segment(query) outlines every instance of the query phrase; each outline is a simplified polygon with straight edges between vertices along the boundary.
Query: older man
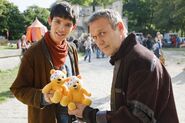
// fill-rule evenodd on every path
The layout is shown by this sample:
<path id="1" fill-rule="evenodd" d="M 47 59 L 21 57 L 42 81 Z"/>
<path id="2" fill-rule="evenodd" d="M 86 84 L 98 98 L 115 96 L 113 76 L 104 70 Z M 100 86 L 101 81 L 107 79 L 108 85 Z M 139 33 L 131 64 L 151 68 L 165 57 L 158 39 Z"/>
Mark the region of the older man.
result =
<path id="1" fill-rule="evenodd" d="M 69 111 L 68 110 L 69 114 L 73 114 L 78 117 L 82 118 L 88 123 L 179 123 L 178 118 L 176 110 L 172 88 L 171 78 L 165 68 L 160 62 L 159 60 L 153 53 L 136 41 L 136 38 L 134 34 L 126 35 L 127 31 L 121 18 L 119 14 L 112 10 L 102 10 L 93 14 L 89 20 L 89 30 L 97 45 L 105 54 L 111 57 L 110 63 L 115 66 L 114 69 L 112 85 L 111 96 L 111 111 L 100 111 L 84 105 L 78 104 L 78 109 L 73 111 Z"/>

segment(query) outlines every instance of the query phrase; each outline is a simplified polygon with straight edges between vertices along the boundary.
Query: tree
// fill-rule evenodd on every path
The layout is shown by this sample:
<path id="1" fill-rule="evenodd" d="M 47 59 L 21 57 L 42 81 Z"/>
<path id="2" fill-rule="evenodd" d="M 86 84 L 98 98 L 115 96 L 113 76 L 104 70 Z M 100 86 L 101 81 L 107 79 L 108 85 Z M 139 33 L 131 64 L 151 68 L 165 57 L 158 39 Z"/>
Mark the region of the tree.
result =
<path id="1" fill-rule="evenodd" d="M 37 17 L 40 22 L 41 20 L 41 24 L 42 22 L 45 26 L 49 27 L 48 23 L 47 22 L 49 15 L 49 11 L 48 9 L 39 7 L 34 5 L 35 6 L 30 6 L 29 8 L 24 11 L 25 22 L 25 26 L 27 27 L 32 24 L 32 23 L 35 19 Z"/>
<path id="2" fill-rule="evenodd" d="M 0 13 L 0 34 L 6 36 L 7 32 L 9 33 L 9 39 L 13 40 L 19 38 L 22 34 L 24 31 L 24 19 L 19 10 L 17 9 L 19 8 L 12 3 L 10 3 L 6 0 L 0 0 L 0 8 L 1 6 Z"/>
<path id="3" fill-rule="evenodd" d="M 123 8 L 123 12 L 124 16 L 127 16 L 129 21 L 128 22 L 129 27 L 129 31 L 133 31 L 133 30 L 137 31 L 141 31 L 147 33 L 153 33 L 157 31 L 163 32 L 162 33 L 171 31 L 176 32 L 181 31 L 181 34 L 185 34 L 185 27 L 184 29 L 185 21 L 185 1 L 183 0 L 123 0 L 124 3 Z"/>
<path id="4" fill-rule="evenodd" d="M 124 1 L 123 10 L 123 16 L 127 16 L 129 21 L 128 22 L 129 27 L 129 31 L 146 32 L 150 32 L 152 29 L 153 10 L 153 5 L 154 5 L 152 1 L 148 0 L 132 0 L 126 1 L 126 0 Z"/>
<path id="5" fill-rule="evenodd" d="M 182 35 L 185 31 L 185 27 L 184 29 L 185 21 L 185 1 L 183 0 L 167 0 L 169 1 L 163 0 L 156 0 L 157 2 L 157 6 L 156 4 L 154 15 L 156 18 L 154 20 L 157 29 L 162 31 L 163 32 L 170 32 L 168 31 L 176 32 L 181 31 Z"/>
<path id="6" fill-rule="evenodd" d="M 114 2 L 115 1 L 117 0 L 64 0 L 72 4 L 76 4 L 84 6 L 94 5 L 92 4 L 97 5 L 105 6 L 110 4 Z M 62 0 L 56 0 L 59 1 L 64 1 Z"/>
<path id="7" fill-rule="evenodd" d="M 175 0 L 174 2 L 175 6 L 174 15 L 173 13 L 174 20 L 176 24 L 176 29 L 174 30 L 179 31 L 180 31 L 182 36 L 185 36 L 185 1 L 183 0 Z"/>

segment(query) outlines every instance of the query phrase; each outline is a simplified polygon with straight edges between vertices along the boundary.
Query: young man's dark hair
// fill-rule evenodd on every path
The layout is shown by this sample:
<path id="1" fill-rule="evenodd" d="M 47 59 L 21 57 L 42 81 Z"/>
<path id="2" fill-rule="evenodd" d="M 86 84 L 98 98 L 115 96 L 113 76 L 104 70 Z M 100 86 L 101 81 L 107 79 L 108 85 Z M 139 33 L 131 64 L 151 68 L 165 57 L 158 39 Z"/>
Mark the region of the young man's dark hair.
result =
<path id="1" fill-rule="evenodd" d="M 74 12 L 73 8 L 69 3 L 65 2 L 61 2 L 59 3 L 54 3 L 56 4 L 52 5 L 50 15 L 51 21 L 53 18 L 54 17 L 59 17 L 71 20 L 75 26 L 76 22 L 76 16 Z"/>

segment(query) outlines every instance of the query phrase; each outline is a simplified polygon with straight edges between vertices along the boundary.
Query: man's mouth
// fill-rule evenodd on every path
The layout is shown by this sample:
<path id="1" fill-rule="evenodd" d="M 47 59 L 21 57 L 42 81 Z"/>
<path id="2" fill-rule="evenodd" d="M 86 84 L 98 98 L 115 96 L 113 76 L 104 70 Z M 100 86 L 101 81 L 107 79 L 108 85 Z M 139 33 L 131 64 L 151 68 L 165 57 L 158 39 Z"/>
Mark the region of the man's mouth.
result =
<path id="1" fill-rule="evenodd" d="M 61 37 L 65 36 L 65 34 L 63 33 L 56 32 L 57 35 Z"/>

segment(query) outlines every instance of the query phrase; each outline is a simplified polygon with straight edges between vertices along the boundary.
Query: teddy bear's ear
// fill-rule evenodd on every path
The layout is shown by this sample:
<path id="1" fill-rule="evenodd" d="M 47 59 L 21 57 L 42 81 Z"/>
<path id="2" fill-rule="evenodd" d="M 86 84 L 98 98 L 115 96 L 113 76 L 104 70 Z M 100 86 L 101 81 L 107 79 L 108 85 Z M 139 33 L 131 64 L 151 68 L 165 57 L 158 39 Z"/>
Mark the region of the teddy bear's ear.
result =
<path id="1" fill-rule="evenodd" d="M 62 81 L 67 82 L 72 78 L 69 77 L 67 78 L 66 78 Z"/>
<path id="2" fill-rule="evenodd" d="M 55 69 L 51 69 L 50 71 L 50 75 L 51 74 L 55 73 Z"/>
<path id="3" fill-rule="evenodd" d="M 65 74 L 67 74 L 67 71 L 63 70 L 61 71 Z"/>
<path id="4" fill-rule="evenodd" d="M 81 75 L 77 75 L 77 78 L 82 79 L 82 76 Z"/>

